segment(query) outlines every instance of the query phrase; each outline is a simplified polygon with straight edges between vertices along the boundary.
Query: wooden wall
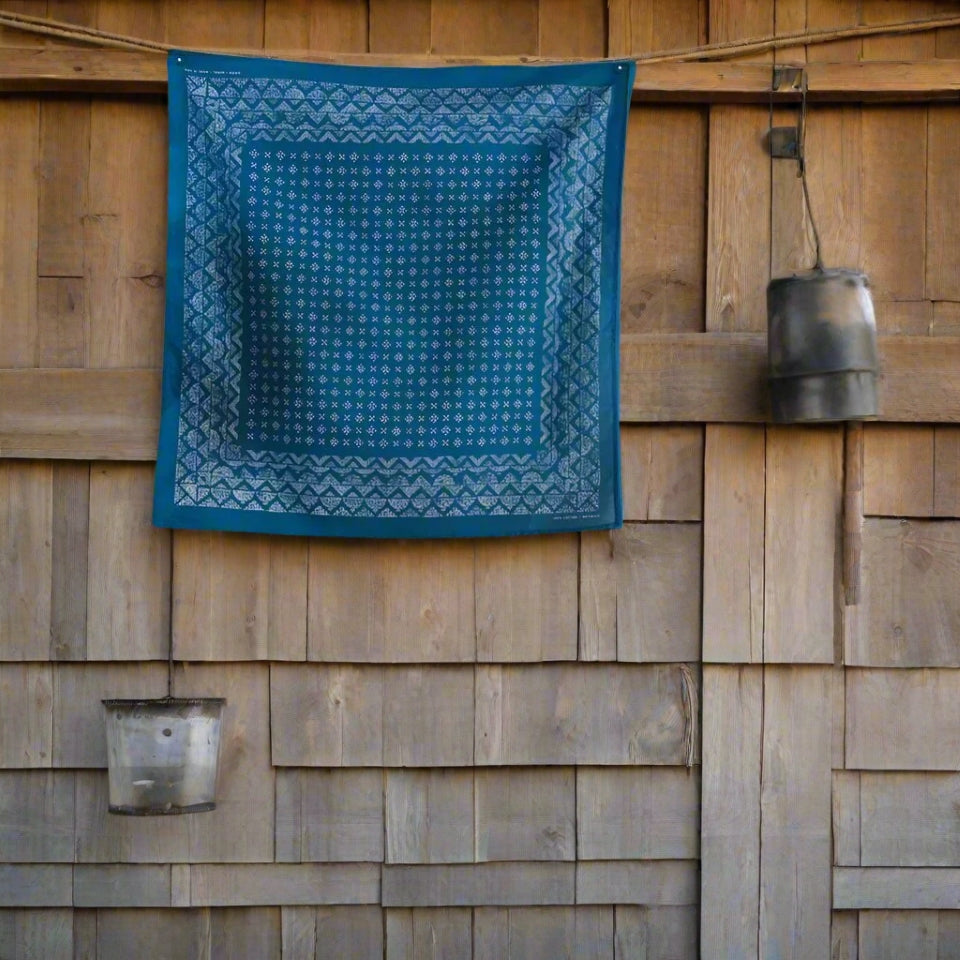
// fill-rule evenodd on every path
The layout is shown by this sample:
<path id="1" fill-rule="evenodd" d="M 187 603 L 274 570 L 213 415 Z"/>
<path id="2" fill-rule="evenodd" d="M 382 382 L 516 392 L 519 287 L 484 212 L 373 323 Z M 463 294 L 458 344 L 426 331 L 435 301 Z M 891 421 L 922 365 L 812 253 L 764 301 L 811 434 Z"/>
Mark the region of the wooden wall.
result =
<path id="1" fill-rule="evenodd" d="M 0 959 L 117 960 L 133 957 L 542 960 L 745 957 L 944 960 L 960 953 L 960 590 L 960 428 L 879 424 L 856 430 L 688 424 L 622 426 L 626 527 L 612 534 L 426 543 L 315 540 L 157 530 L 149 524 L 152 466 L 111 445 L 94 461 L 0 459 Z M 156 369 L 162 356 L 166 110 L 159 98 L 10 96 L 0 100 L 0 368 Z M 393 53 L 619 55 L 767 33 L 949 12 L 945 2 L 775 0 L 553 0 L 37 0 L 2 6 L 192 46 Z M 625 193 L 622 327 L 626 333 L 762 331 L 766 280 L 810 260 L 795 165 L 766 156 L 767 106 L 639 105 L 631 111 Z M 954 105 L 812 107 L 807 131 L 811 189 L 828 262 L 870 272 L 882 333 L 931 335 L 960 333 L 960 110 Z M 172 636 L 176 694 L 228 697 L 218 810 L 193 817 L 145 819 L 108 816 L 101 697 L 163 695 Z M 945 31 L 781 51 L 778 61 L 960 58 L 958 33 Z M 863 468 L 860 603 L 845 605 L 841 535 L 844 472 Z M 6 31 L 0 44 L 41 43 Z"/>

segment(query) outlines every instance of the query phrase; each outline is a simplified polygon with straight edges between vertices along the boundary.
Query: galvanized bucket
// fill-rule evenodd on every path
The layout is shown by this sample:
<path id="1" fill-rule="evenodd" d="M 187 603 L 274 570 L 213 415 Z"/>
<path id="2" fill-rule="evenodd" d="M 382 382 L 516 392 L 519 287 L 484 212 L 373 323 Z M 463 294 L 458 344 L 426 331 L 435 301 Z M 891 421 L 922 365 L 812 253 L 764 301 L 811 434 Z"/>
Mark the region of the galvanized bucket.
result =
<path id="1" fill-rule="evenodd" d="M 132 700 L 115 699 L 102 701 L 105 709 L 109 776 L 109 809 L 111 813 L 134 815 L 160 815 L 190 813 L 211 810 L 215 807 L 222 709 L 225 702 L 222 698 L 169 698 Z"/>
<path id="2" fill-rule="evenodd" d="M 838 269 L 818 269 L 809 273 L 771 280 L 767 288 L 769 369 L 772 418 L 776 423 L 792 423 L 858 420 L 873 418 L 878 413 L 876 383 L 879 368 L 874 311 L 866 277 L 860 272 Z"/>

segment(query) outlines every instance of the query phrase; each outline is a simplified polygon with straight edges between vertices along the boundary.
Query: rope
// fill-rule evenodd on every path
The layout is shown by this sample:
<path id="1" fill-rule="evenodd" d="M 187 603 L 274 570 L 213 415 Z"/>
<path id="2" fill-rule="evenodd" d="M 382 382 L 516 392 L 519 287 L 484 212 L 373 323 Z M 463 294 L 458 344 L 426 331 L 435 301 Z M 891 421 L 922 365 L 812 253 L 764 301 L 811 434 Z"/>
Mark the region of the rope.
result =
<path id="1" fill-rule="evenodd" d="M 907 34 L 944 28 L 960 26 L 960 16 L 951 15 L 902 21 L 895 23 L 811 31 L 800 31 L 754 38 L 719 42 L 700 46 L 641 54 L 635 58 L 638 64 L 723 59 L 801 45 L 816 45 L 841 40 L 869 37 L 890 34 Z"/>
<path id="2" fill-rule="evenodd" d="M 907 34 L 960 26 L 960 15 L 949 15 L 901 21 L 895 23 L 811 31 L 797 31 L 779 35 L 727 41 L 692 47 L 646 53 L 634 58 L 639 64 L 723 59 L 768 51 L 790 46 L 815 45 L 840 40 L 892 34 Z M 97 44 L 106 47 L 163 53 L 175 48 L 175 45 L 138 38 L 46 18 L 0 10 L 0 27 L 77 42 Z"/>

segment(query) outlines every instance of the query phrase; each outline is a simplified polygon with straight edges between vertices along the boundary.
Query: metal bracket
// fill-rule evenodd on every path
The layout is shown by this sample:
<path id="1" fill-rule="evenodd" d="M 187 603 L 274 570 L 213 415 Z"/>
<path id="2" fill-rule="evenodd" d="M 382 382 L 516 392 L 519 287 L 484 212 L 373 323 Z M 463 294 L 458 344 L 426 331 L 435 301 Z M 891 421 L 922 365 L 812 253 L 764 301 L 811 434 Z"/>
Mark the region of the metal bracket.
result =
<path id="1" fill-rule="evenodd" d="M 772 76 L 772 90 L 776 92 L 802 92 L 804 85 L 804 68 L 795 66 L 774 66 Z"/>
<path id="2" fill-rule="evenodd" d="M 767 144 L 769 153 L 772 158 L 792 159 L 796 161 L 799 157 L 799 140 L 797 128 L 790 125 L 790 127 L 773 127 L 769 129 Z"/>
<path id="3" fill-rule="evenodd" d="M 799 93 L 801 97 L 801 109 L 796 127 L 770 127 L 767 138 L 767 148 L 771 157 L 785 159 L 802 160 L 803 118 L 805 111 L 806 89 L 806 78 L 804 68 L 796 66 L 773 66 L 772 73 L 770 105 L 771 121 L 773 114 L 774 93 Z"/>

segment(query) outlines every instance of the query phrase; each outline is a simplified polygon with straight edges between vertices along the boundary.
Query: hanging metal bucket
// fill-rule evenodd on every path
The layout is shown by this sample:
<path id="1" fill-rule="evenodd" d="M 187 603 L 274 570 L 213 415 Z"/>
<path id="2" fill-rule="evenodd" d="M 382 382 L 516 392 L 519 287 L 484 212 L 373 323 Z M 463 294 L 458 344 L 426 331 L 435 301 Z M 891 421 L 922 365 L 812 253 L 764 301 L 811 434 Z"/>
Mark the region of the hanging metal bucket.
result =
<path id="1" fill-rule="evenodd" d="M 140 700 L 104 699 L 109 773 L 109 809 L 111 813 L 134 815 L 161 815 L 200 812 L 214 809 L 218 767 L 222 707 L 226 701 L 221 698 L 164 698 Z"/>
<path id="2" fill-rule="evenodd" d="M 859 420 L 875 417 L 878 411 L 876 383 L 879 369 L 874 311 L 866 276 L 856 271 L 832 269 L 772 280 L 767 287 L 769 372 L 773 422 L 790 423 Z"/>

